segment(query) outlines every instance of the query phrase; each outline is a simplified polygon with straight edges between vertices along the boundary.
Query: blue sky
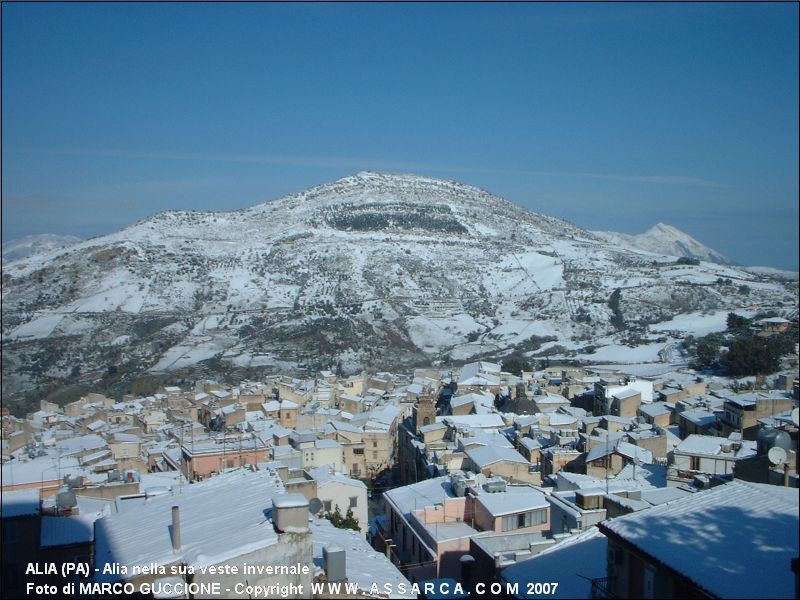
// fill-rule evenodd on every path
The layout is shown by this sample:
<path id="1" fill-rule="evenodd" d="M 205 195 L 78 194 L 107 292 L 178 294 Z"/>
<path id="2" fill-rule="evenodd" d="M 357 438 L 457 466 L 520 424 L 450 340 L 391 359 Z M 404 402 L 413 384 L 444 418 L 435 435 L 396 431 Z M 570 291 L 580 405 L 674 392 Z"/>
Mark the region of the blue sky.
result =
<path id="1" fill-rule="evenodd" d="M 334 4 L 19 4 L 3 4 L 3 240 L 44 232 L 87 237 L 109 233 L 164 209 L 228 210 L 252 205 L 362 170 L 413 172 L 472 183 L 531 209 L 564 218 L 584 228 L 640 233 L 660 221 L 676 226 L 739 263 L 798 269 L 798 4 Z"/>

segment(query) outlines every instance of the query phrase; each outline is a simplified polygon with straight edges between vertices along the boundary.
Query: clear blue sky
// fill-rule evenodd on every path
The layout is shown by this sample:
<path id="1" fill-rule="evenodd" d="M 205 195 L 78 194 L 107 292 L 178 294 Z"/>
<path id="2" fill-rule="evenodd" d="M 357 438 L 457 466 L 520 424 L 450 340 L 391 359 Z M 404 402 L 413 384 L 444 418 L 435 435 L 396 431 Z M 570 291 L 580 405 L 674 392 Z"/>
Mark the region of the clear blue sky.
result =
<path id="1" fill-rule="evenodd" d="M 567 4 L 456 5 L 88 4 L 3 4 L 3 240 L 44 232 L 88 237 L 108 233 L 165 209 L 226 210 L 244 207 L 362 170 L 413 172 L 475 184 L 526 207 L 569 220 L 584 228 L 639 233 L 660 221 L 672 224 L 741 264 L 798 269 L 798 4 Z"/>

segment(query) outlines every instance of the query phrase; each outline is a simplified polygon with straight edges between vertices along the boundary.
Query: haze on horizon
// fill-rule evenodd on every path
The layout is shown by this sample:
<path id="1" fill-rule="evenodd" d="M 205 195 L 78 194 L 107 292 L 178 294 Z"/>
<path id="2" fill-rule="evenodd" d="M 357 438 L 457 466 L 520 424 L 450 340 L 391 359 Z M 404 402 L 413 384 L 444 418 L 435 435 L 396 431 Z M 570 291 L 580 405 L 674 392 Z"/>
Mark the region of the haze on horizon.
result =
<path id="1" fill-rule="evenodd" d="M 4 241 L 42 232 L 87 237 L 109 233 L 162 210 L 233 210 L 269 200 L 363 170 L 415 173 L 473 184 L 527 208 L 568 220 L 585 229 L 640 234 L 660 221 L 675 226 L 737 263 L 798 270 L 798 4 L 722 4 L 323 5 L 312 4 L 3 4 L 3 139 L 2 232 Z"/>

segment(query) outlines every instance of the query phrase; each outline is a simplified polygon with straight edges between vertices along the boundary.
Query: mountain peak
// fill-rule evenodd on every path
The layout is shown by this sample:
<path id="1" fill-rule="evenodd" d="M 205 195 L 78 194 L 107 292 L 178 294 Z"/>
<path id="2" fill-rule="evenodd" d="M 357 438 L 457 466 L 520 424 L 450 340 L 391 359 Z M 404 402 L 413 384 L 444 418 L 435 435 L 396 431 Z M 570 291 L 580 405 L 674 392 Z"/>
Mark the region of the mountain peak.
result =
<path id="1" fill-rule="evenodd" d="M 626 247 L 666 255 L 694 258 L 720 264 L 730 264 L 729 260 L 722 254 L 706 246 L 688 234 L 671 225 L 659 222 L 642 234 L 634 235 L 611 232 L 593 232 L 602 239 Z"/>

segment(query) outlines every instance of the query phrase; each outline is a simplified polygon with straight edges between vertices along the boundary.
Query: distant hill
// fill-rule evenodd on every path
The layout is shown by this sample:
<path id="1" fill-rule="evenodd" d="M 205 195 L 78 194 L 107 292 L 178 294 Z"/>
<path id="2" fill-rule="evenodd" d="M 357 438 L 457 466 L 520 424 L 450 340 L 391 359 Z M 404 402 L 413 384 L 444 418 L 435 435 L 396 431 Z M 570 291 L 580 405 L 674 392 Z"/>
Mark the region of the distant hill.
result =
<path id="1" fill-rule="evenodd" d="M 646 232 L 642 234 L 634 235 L 604 231 L 597 231 L 591 232 L 605 240 L 632 249 L 679 257 L 687 257 L 727 265 L 732 264 L 725 256 L 696 240 L 689 235 L 672 226 L 662 223 L 658 223 Z"/>
<path id="2" fill-rule="evenodd" d="M 502 357 L 515 350 L 535 359 L 549 353 L 567 356 L 589 350 L 601 338 L 631 346 L 668 344 L 650 328 L 684 314 L 743 310 L 779 310 L 797 303 L 796 285 L 706 259 L 725 259 L 675 229 L 661 225 L 634 239 L 650 240 L 645 252 L 623 237 L 591 233 L 565 221 L 527 210 L 479 188 L 450 181 L 408 174 L 359 173 L 279 199 L 231 212 L 168 211 L 149 217 L 118 232 L 31 255 L 3 265 L 3 398 L 9 400 L 24 392 L 68 382 L 92 387 L 156 376 L 254 376 L 343 366 L 344 371 L 399 370 L 412 366 Z M 676 258 L 700 255 L 700 264 L 681 264 Z"/>
<path id="3" fill-rule="evenodd" d="M 14 261 L 24 258 L 36 253 L 45 252 L 64 247 L 81 241 L 80 238 L 73 236 L 64 236 L 52 234 L 39 234 L 37 235 L 30 235 L 19 239 L 3 242 L 2 247 L 2 259 L 3 263 Z"/>

